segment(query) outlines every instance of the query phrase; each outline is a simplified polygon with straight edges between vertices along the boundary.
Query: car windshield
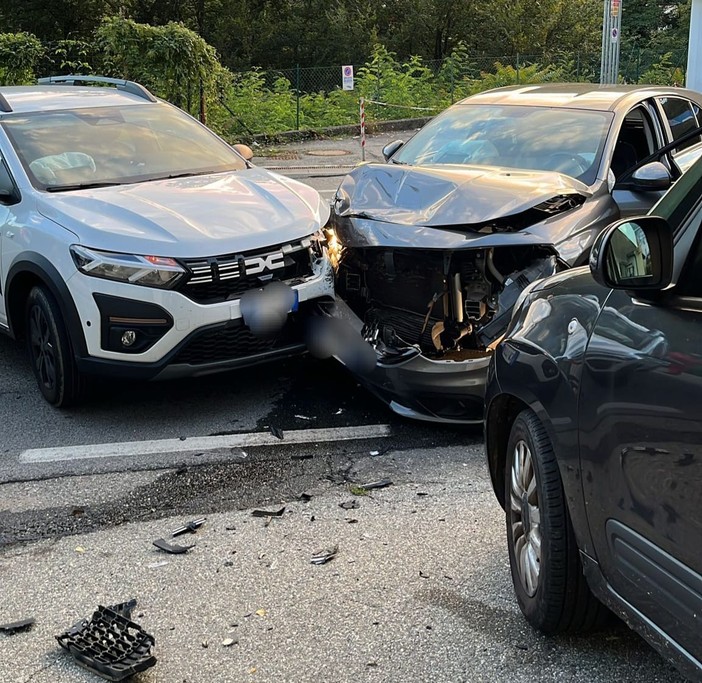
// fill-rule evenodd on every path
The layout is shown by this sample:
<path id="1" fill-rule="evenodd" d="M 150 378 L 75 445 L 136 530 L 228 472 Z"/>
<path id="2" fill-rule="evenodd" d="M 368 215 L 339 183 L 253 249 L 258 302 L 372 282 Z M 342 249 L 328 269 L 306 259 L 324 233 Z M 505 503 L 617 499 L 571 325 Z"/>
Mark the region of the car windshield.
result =
<path id="1" fill-rule="evenodd" d="M 226 143 L 177 108 L 164 104 L 146 104 L 42 112 L 7 117 L 2 124 L 33 184 L 40 189 L 59 191 L 102 185 L 123 184 L 180 176 L 195 175 L 244 169 L 247 164 Z"/>
<path id="2" fill-rule="evenodd" d="M 556 171 L 578 178 L 589 185 L 595 180 L 601 154 L 613 116 L 610 112 L 530 106 L 466 105 L 452 107 L 429 123 L 392 157 L 392 162 L 422 166 L 445 164 L 496 166 L 525 170 Z"/>

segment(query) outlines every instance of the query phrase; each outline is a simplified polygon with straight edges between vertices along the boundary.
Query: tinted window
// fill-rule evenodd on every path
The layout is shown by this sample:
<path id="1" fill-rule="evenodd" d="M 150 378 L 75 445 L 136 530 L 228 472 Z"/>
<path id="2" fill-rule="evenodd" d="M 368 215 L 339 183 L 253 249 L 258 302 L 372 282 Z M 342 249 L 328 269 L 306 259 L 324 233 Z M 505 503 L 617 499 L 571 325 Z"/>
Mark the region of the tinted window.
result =
<path id="1" fill-rule="evenodd" d="M 246 164 L 226 143 L 178 109 L 167 105 L 150 104 L 55 111 L 7 117 L 2 124 L 34 185 L 40 188 L 59 189 L 83 183 L 129 183 L 171 176 L 244 169 Z"/>
<path id="2" fill-rule="evenodd" d="M 695 111 L 689 101 L 674 97 L 660 98 L 660 100 L 672 132 L 673 140 L 677 140 L 682 136 L 695 128 L 699 125 L 698 121 L 699 109 L 695 104 Z M 700 142 L 700 137 L 697 136 L 678 147 L 675 151 L 679 151 L 696 144 Z"/>
<path id="3" fill-rule="evenodd" d="M 587 184 L 594 182 L 602 149 L 612 120 L 612 113 L 576 109 L 520 106 L 476 105 L 465 104 L 452 107 L 429 123 L 392 157 L 392 162 L 423 166 L 445 164 L 496 166 L 525 170 L 557 171 L 580 179 Z"/>

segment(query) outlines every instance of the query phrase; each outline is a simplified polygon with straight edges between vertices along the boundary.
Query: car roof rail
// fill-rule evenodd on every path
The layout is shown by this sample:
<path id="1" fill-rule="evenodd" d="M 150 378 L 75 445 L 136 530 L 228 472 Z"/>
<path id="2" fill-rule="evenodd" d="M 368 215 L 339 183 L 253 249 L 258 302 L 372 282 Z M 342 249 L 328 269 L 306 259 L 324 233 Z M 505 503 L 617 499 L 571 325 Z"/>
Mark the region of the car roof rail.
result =
<path id="1" fill-rule="evenodd" d="M 5 112 L 5 113 L 13 111 L 11 106 L 5 97 L 1 92 L 0 94 L 0 112 Z"/>
<path id="2" fill-rule="evenodd" d="M 74 85 L 80 83 L 94 83 L 114 85 L 116 88 L 137 96 L 152 102 L 157 102 L 157 100 L 145 87 L 138 83 L 127 80 L 100 76 L 84 75 L 61 75 L 59 76 L 52 76 L 38 79 L 37 82 L 42 85 L 60 84 L 67 85 Z"/>

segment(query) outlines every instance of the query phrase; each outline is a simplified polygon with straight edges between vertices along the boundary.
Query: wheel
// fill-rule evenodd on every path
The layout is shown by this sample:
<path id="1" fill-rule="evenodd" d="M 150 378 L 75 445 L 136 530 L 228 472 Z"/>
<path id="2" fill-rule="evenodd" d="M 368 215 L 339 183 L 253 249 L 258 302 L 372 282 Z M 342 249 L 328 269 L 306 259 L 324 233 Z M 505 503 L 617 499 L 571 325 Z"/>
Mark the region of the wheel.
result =
<path id="1" fill-rule="evenodd" d="M 50 292 L 42 286 L 34 286 L 27 299 L 26 314 L 26 336 L 30 362 L 40 390 L 45 399 L 51 404 L 57 407 L 67 407 L 78 402 L 84 393 L 85 383 L 76 366 L 70 343 L 58 304 Z"/>
<path id="2" fill-rule="evenodd" d="M 603 623 L 609 612 L 592 594 L 584 577 L 578 549 L 566 503 L 558 466 L 547 433 L 536 415 L 531 410 L 525 410 L 518 415 L 512 427 L 508 443 L 505 475 L 507 536 L 512 579 L 518 603 L 528 622 L 537 629 L 549 635 L 567 632 L 575 633 L 589 630 Z"/>

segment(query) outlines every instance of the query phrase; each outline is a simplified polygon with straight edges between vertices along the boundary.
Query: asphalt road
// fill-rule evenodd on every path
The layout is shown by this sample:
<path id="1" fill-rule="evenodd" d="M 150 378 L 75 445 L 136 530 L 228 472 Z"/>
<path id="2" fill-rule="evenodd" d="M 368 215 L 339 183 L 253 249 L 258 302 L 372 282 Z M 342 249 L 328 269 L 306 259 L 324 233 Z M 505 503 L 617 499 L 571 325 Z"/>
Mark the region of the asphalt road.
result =
<path id="1" fill-rule="evenodd" d="M 348 682 L 616 681 L 677 683 L 677 674 L 639 638 L 620 624 L 591 638 L 547 639 L 533 633 L 522 619 L 512 595 L 501 511 L 494 499 L 484 465 L 480 429 L 447 428 L 400 420 L 369 395 L 338 364 L 305 358 L 207 379 L 156 384 L 102 383 L 88 404 L 71 411 L 55 411 L 40 398 L 20 347 L 0 337 L 0 624 L 31 615 L 38 621 L 31 631 L 0 637 L 0 681 L 11 683 L 82 683 L 94 680 L 57 647 L 53 637 L 100 605 L 138 598 L 134 619 L 156 637 L 157 666 L 138 679 L 144 683 L 226 683 L 230 681 Z M 359 158 L 358 140 L 334 140 L 260 151 L 260 163 L 310 182 L 330 199 L 346 166 Z M 208 520 L 195 536 L 177 540 L 197 544 L 186 556 L 166 556 L 151 545 L 186 520 L 204 515 Z M 394 483 L 367 496 L 354 496 L 350 487 L 387 477 Z M 309 563 L 314 552 L 337 545 L 338 556 L 321 567 Z M 269 522 L 251 516 L 252 508 L 278 509 L 286 512 Z M 398 135 L 371 139 L 367 156 L 378 159 L 380 146 Z M 338 504 L 352 500 L 357 507 L 343 510 Z M 271 427 L 282 431 L 283 440 L 270 435 Z"/>

